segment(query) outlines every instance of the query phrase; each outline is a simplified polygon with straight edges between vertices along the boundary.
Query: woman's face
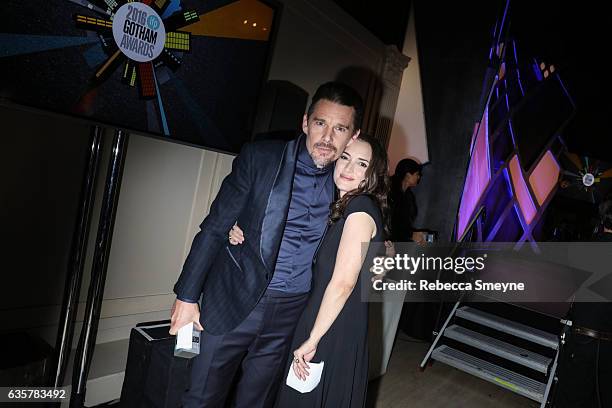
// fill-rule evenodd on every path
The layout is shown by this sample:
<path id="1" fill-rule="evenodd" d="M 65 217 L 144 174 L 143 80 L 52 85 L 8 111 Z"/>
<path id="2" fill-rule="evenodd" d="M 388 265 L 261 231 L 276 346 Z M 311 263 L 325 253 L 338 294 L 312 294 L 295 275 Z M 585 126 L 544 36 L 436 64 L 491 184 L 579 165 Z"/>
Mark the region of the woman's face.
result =
<path id="1" fill-rule="evenodd" d="M 334 172 L 334 181 L 342 196 L 347 192 L 358 188 L 360 184 L 366 178 L 366 171 L 370 164 L 372 153 L 371 147 L 367 142 L 357 139 L 346 147 L 336 162 Z"/>
<path id="2" fill-rule="evenodd" d="M 408 188 L 410 188 L 415 187 L 419 182 L 420 178 L 420 174 L 421 173 L 418 172 L 414 173 L 406 173 L 403 180 L 402 181 L 402 191 L 404 191 Z"/>

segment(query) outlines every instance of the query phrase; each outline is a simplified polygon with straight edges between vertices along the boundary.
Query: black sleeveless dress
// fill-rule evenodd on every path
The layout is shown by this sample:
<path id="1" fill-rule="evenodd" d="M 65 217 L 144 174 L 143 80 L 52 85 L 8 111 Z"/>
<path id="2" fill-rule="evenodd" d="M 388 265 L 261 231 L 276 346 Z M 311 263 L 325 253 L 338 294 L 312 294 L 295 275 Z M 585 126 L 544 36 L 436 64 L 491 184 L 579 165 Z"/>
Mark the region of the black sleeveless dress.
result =
<path id="1" fill-rule="evenodd" d="M 358 408 L 364 407 L 368 380 L 368 347 L 367 343 L 368 321 L 368 303 L 362 300 L 362 285 L 367 285 L 372 275 L 368 270 L 372 263 L 372 258 L 377 255 L 370 246 L 357 283 L 338 316 L 328 331 L 319 342 L 316 353 L 311 361 L 316 363 L 324 361 L 324 367 L 320 383 L 313 391 L 303 394 L 286 385 L 285 381 L 292 362 L 290 357 L 284 373 L 277 403 L 277 408 Z M 313 285 L 307 305 L 298 322 L 290 351 L 296 350 L 308 337 L 313 327 L 327 286 L 332 276 L 344 225 L 347 217 L 354 212 L 365 212 L 372 217 L 376 225 L 376 235 L 370 242 L 383 242 L 383 226 L 381 212 L 373 197 L 361 195 L 351 199 L 346 208 L 344 216 L 329 227 L 323 240 L 313 265 Z"/>

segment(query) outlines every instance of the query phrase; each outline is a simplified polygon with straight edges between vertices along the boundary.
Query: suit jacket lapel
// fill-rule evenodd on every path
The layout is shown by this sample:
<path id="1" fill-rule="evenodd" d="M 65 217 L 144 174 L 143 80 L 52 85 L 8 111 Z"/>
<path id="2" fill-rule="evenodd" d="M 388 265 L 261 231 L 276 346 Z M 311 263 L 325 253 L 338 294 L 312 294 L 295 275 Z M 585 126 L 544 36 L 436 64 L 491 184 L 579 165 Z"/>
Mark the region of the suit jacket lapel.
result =
<path id="1" fill-rule="evenodd" d="M 268 199 L 263 221 L 260 242 L 260 253 L 263 263 L 271 271 L 275 270 L 274 269 L 283 234 L 288 212 L 290 201 L 297 157 L 301 140 L 302 136 L 287 143 Z"/>

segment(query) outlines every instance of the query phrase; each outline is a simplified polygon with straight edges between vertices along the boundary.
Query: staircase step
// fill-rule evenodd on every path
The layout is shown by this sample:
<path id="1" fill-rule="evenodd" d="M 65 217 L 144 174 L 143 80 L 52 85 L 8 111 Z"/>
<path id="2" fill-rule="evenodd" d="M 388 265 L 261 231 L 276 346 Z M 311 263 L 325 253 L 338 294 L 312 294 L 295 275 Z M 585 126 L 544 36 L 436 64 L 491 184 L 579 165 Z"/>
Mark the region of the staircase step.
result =
<path id="1" fill-rule="evenodd" d="M 456 310 L 456 316 L 482 325 L 535 343 L 556 350 L 558 347 L 558 337 L 555 335 L 526 325 L 497 316 L 468 306 L 464 306 Z"/>
<path id="2" fill-rule="evenodd" d="M 546 385 L 530 378 L 506 369 L 445 345 L 442 345 L 434 350 L 432 354 L 432 358 L 460 370 L 507 389 L 541 403 L 543 401 Z"/>
<path id="3" fill-rule="evenodd" d="M 468 329 L 457 325 L 453 325 L 444 330 L 444 336 L 473 347 L 503 358 L 540 372 L 546 375 L 552 359 L 539 354 L 513 345 L 492 337 Z"/>

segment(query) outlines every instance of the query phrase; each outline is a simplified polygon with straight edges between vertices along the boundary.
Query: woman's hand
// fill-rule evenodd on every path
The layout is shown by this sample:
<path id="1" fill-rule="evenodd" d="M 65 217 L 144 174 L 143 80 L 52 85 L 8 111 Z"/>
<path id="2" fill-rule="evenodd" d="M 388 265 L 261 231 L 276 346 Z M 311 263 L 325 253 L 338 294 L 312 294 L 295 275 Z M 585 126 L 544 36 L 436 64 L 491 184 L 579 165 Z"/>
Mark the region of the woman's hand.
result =
<path id="1" fill-rule="evenodd" d="M 228 237 L 229 235 L 229 240 L 230 244 L 234 245 L 238 245 L 243 243 L 244 241 L 244 236 L 243 231 L 239 228 L 237 224 L 235 224 L 230 231 Z"/>
<path id="2" fill-rule="evenodd" d="M 396 253 L 395 247 L 393 242 L 389 240 L 384 241 L 385 249 L 385 257 L 376 257 L 384 259 L 382 261 L 380 261 L 382 265 L 383 271 L 375 274 L 375 267 L 374 265 L 368 270 L 374 274 L 371 279 L 371 282 L 382 281 L 386 275 L 391 269 L 387 269 L 384 265 L 384 260 L 386 258 L 391 258 L 395 257 Z"/>
<path id="3" fill-rule="evenodd" d="M 385 249 L 385 255 L 388 257 L 395 257 L 396 253 L 396 250 L 393 242 L 389 240 L 385 240 L 387 241 L 384 241 Z"/>
<path id="4" fill-rule="evenodd" d="M 426 235 L 424 232 L 418 231 L 414 231 L 412 235 L 412 240 L 418 244 L 423 244 L 427 241 L 425 241 Z"/>
<path id="5" fill-rule="evenodd" d="M 309 374 L 308 370 L 309 368 L 308 362 L 310 362 L 316 353 L 316 350 L 319 342 L 309 338 L 297 349 L 293 353 L 293 362 L 292 366 L 295 373 L 298 378 L 302 380 L 306 380 L 306 378 Z"/>

